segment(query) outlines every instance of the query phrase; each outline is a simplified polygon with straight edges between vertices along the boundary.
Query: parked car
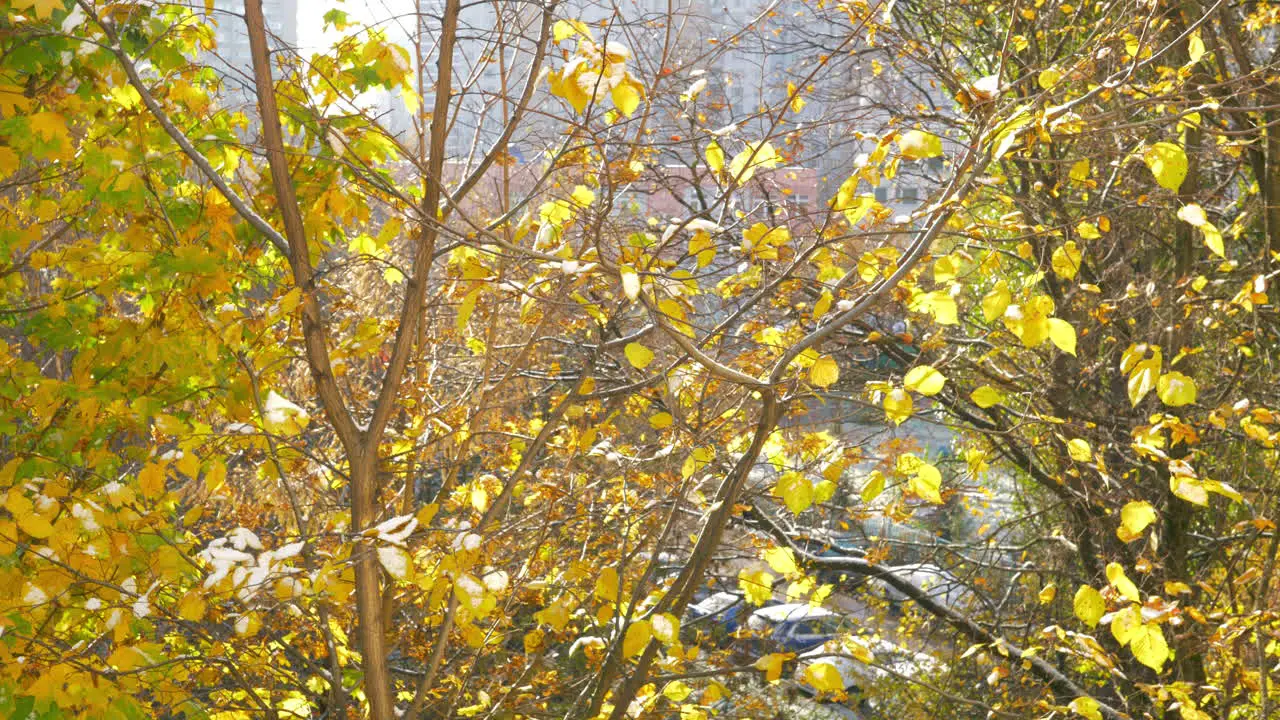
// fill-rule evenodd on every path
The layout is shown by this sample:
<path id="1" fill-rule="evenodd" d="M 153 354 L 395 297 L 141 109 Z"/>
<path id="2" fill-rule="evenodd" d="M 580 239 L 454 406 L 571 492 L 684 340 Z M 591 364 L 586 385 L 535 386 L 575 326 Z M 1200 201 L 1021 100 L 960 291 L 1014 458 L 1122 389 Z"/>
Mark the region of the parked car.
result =
<path id="1" fill-rule="evenodd" d="M 789 603 L 762 608 L 752 613 L 747 622 L 747 628 L 762 636 L 761 649 L 774 649 L 793 652 L 801 652 L 822 644 L 836 637 L 844 624 L 842 616 L 824 608 L 812 606 L 806 603 Z"/>
<path id="2" fill-rule="evenodd" d="M 686 626 L 702 621 L 707 624 L 715 624 L 726 632 L 733 632 L 738 629 L 746 603 L 742 594 L 737 592 L 716 592 L 696 603 L 689 605 L 686 611 L 685 618 L 682 624 Z"/>

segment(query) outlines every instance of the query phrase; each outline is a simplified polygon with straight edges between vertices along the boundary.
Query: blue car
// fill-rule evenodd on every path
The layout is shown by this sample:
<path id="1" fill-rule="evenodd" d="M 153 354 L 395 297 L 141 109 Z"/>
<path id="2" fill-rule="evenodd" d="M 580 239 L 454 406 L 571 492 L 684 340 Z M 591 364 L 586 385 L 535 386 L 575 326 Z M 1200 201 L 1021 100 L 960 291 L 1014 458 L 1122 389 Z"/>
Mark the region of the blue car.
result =
<path id="1" fill-rule="evenodd" d="M 746 626 L 762 637 L 767 648 L 798 653 L 818 646 L 838 636 L 843 624 L 841 616 L 829 610 L 804 603 L 791 603 L 762 608 L 751 614 Z"/>

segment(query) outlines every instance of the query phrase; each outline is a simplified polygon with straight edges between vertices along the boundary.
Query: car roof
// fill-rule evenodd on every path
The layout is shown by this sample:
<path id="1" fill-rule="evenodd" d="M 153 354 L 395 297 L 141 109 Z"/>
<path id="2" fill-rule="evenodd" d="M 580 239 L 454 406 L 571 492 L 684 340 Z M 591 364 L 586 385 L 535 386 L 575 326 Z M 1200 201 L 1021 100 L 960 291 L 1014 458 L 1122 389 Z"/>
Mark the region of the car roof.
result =
<path id="1" fill-rule="evenodd" d="M 837 614 L 825 608 L 812 606 L 807 603 L 790 603 L 757 609 L 752 616 L 760 617 L 772 622 L 792 621 L 818 617 L 833 616 Z"/>
<path id="2" fill-rule="evenodd" d="M 726 592 L 717 592 L 690 606 L 690 607 L 702 612 L 717 612 L 728 608 L 742 601 L 744 596 L 740 593 Z"/>

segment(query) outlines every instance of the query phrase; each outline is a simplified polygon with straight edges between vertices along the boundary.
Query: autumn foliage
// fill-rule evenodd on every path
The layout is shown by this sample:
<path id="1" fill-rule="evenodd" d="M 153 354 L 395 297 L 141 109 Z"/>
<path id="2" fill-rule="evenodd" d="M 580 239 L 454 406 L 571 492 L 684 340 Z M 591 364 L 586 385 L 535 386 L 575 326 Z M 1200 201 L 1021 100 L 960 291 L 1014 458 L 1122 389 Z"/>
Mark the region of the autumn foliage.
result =
<path id="1" fill-rule="evenodd" d="M 872 717 L 1266 720 L 1280 715 L 1279 322 L 1276 285 L 1280 256 L 1280 8 L 1264 2 L 790 2 L 732 5 L 418 2 L 376 18 L 331 8 L 322 51 L 279 46 L 258 0 L 241 4 L 8 0 L 0 11 L 0 527 L 0 716 L 20 718 L 792 718 L 842 705 Z M 811 658 L 747 621 L 756 608 L 783 602 L 823 609 L 831 658 Z M 235 23 L 249 38 L 244 95 L 218 67 L 215 27 Z M 713 591 L 742 595 L 740 628 L 689 610 Z M 406 123 L 396 128 L 374 99 L 394 97 Z"/>

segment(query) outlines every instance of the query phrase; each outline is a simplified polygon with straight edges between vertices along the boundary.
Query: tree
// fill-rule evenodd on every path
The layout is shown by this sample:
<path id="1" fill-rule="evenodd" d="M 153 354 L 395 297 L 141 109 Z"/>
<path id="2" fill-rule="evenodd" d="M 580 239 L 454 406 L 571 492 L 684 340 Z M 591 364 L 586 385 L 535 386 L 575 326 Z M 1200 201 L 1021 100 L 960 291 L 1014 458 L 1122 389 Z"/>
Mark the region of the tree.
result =
<path id="1" fill-rule="evenodd" d="M 939 622 L 865 615 L 859 624 L 945 658 L 946 671 L 895 690 L 903 715 L 1140 717 L 1269 718 L 1278 696 L 1268 674 L 1275 657 L 1275 303 L 1268 284 L 1280 251 L 1274 123 L 1275 14 L 1261 5 L 801 3 L 716 19 L 698 8 L 422 3 L 392 23 L 325 14 L 342 39 L 316 55 L 274 46 L 260 0 L 234 13 L 159 3 L 19 0 L 7 6 L 0 44 L 0 144 L 5 242 L 0 567 L 0 706 L 15 716 L 605 717 L 757 713 L 791 666 L 786 652 L 741 659 L 680 621 L 703 589 L 722 581 L 758 605 L 772 597 L 883 606 L 877 586 Z M 986 492 L 1016 495 L 1000 527 L 907 541 L 958 578 L 974 603 L 945 600 L 892 564 L 892 541 L 824 555 L 822 536 L 871 516 L 908 520 L 939 504 L 966 513 Z M 243 23 L 250 41 L 253 108 L 229 109 L 221 77 L 203 64 L 217 23 Z M 949 462 L 898 428 L 943 423 L 958 437 Z M 823 698 L 843 697 L 843 684 L 821 665 L 800 675 Z M 399 129 L 370 107 L 377 92 L 405 105 L 409 123 Z M 921 204 L 880 193 L 888 183 L 927 191 Z M 845 652 L 872 663 L 867 638 L 844 634 Z M 855 433 L 839 415 L 858 402 Z M 640 196 L 655 212 L 625 209 Z"/>

